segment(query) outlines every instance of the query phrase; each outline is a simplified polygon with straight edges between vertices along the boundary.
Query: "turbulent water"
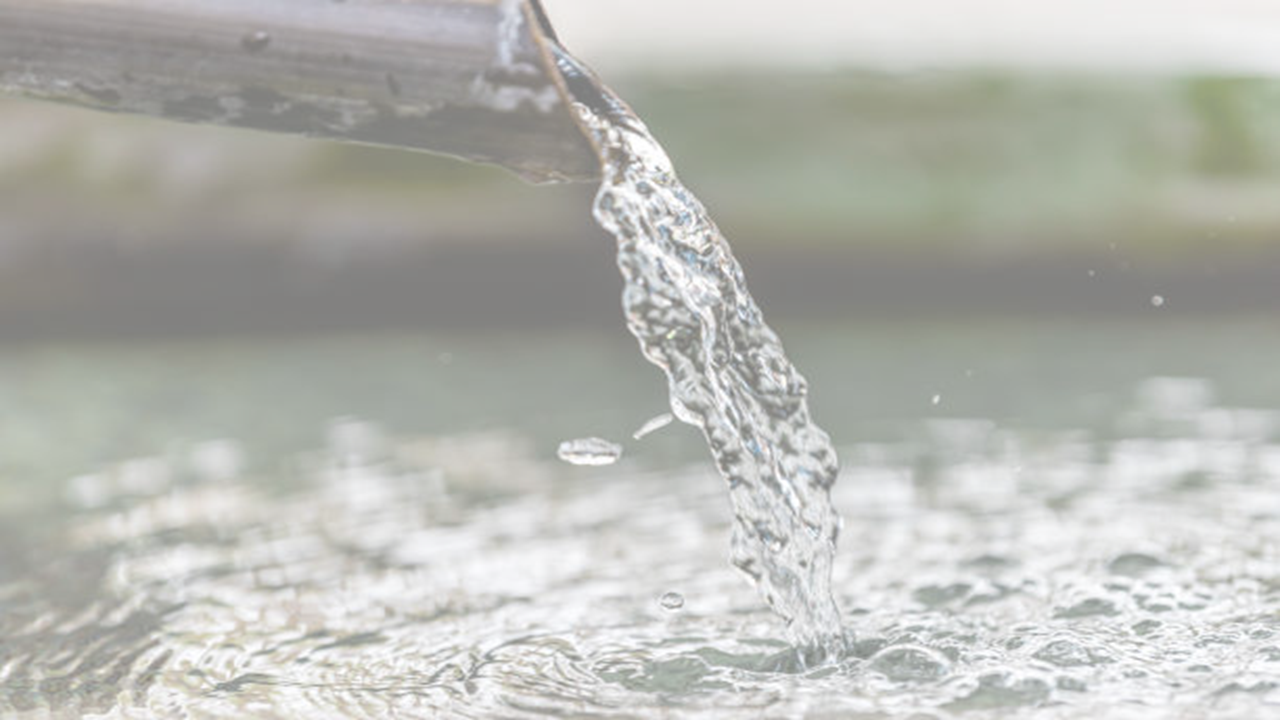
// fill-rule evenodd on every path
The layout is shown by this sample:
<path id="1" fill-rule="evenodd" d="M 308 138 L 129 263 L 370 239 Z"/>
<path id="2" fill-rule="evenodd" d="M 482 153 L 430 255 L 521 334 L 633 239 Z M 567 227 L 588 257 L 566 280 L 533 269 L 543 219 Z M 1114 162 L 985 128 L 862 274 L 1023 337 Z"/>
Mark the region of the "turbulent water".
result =
<path id="1" fill-rule="evenodd" d="M 833 655 L 844 650 L 845 637 L 829 584 L 840 522 L 829 497 L 838 472 L 837 456 L 826 433 L 812 421 L 807 404 L 807 383 L 787 357 L 779 338 L 767 325 L 747 289 L 744 275 L 726 240 L 697 198 L 679 182 L 669 158 L 641 121 L 624 103 L 594 82 L 591 96 L 574 106 L 603 157 L 603 181 L 595 201 L 595 218 L 618 242 L 618 264 L 627 283 L 622 298 L 629 330 L 639 341 L 645 357 L 666 372 L 673 414 L 703 431 L 721 476 L 727 481 L 734 512 L 731 562 L 757 585 L 769 606 L 787 622 L 792 638 L 802 647 Z M 558 59 L 568 78 L 585 77 L 587 72 L 562 52 Z"/>
<path id="2" fill-rule="evenodd" d="M 420 439 L 391 436 L 364 422 L 336 421 L 324 446 L 293 461 L 252 462 L 236 441 L 171 445 L 165 454 L 111 465 L 65 482 L 57 509 L 3 517 L 0 527 L 0 717 L 218 718 L 807 718 L 1224 718 L 1251 720 L 1280 712 L 1280 414 L 1214 405 L 1204 384 L 1163 380 L 1144 385 L 1140 403 L 1094 431 L 1023 431 L 979 420 L 921 420 L 909 439 L 845 447 L 846 471 L 834 499 L 855 512 L 835 574 L 835 590 L 860 633 L 839 661 L 807 669 L 779 636 L 777 622 L 722 565 L 721 539 L 733 520 L 709 471 L 623 462 L 586 471 L 566 466 L 515 435 Z"/>

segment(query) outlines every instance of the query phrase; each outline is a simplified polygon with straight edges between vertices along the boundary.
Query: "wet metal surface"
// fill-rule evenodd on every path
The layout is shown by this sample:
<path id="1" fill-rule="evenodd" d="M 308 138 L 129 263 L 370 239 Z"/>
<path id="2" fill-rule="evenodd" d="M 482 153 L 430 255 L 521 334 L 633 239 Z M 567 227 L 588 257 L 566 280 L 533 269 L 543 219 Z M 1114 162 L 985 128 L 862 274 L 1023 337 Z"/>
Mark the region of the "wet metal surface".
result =
<path id="1" fill-rule="evenodd" d="M 128 2 L 73 0 L 0 0 L 0 92 L 121 112 L 433 151 L 505 166 L 533 180 L 589 179 L 598 175 L 598 162 L 566 109 L 539 45 L 542 31 L 528 3 L 508 0 L 434 0 L 410 3 L 357 0 L 342 3 L 281 0 L 266 4 L 244 0 L 201 0 Z"/>

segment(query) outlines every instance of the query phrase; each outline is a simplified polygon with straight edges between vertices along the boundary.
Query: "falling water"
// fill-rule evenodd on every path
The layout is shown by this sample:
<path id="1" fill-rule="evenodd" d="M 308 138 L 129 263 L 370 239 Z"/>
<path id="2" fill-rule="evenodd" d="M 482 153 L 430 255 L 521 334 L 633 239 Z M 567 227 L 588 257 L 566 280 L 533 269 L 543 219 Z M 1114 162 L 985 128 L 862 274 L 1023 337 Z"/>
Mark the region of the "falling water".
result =
<path id="1" fill-rule="evenodd" d="M 557 49 L 557 61 L 578 101 L 574 111 L 591 134 L 603 160 L 603 181 L 595 201 L 595 218 L 618 241 L 618 264 L 626 282 L 623 299 L 629 331 L 638 339 L 645 356 L 668 376 L 671 408 L 678 419 L 702 429 L 721 475 L 728 484 L 735 518 L 731 553 L 733 564 L 752 579 L 771 608 L 787 622 L 795 643 L 833 655 L 842 649 L 844 635 L 829 583 L 840 522 L 829 496 L 838 471 L 837 457 L 826 433 L 811 420 L 806 401 L 807 383 L 786 356 L 778 336 L 768 327 L 746 287 L 744 275 L 727 242 L 697 198 L 679 182 L 669 158 L 636 114 L 564 51 Z"/>

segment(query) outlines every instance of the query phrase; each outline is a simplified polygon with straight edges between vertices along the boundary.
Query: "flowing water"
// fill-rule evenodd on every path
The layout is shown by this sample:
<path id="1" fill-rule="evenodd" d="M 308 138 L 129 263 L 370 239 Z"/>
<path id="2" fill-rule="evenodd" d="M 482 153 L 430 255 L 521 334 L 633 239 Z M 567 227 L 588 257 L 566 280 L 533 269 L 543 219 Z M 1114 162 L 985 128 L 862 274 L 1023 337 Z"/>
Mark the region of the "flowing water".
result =
<path id="1" fill-rule="evenodd" d="M 807 402 L 808 385 L 786 355 L 778 336 L 766 325 L 727 242 L 697 198 L 679 182 L 669 158 L 636 114 L 595 80 L 574 107 L 603 157 L 603 182 L 595 201 L 595 219 L 618 240 L 618 264 L 626 282 L 622 299 L 630 332 L 638 339 L 644 356 L 667 374 L 672 412 L 681 420 L 702 429 L 721 476 L 726 480 L 734 511 L 731 562 L 758 586 L 767 604 L 787 622 L 792 637 L 803 649 L 824 657 L 844 652 L 845 636 L 829 584 L 840 523 L 829 497 L 838 472 L 837 456 L 826 433 L 811 420 Z M 558 64 L 568 79 L 588 79 L 588 72 L 556 47 Z"/>

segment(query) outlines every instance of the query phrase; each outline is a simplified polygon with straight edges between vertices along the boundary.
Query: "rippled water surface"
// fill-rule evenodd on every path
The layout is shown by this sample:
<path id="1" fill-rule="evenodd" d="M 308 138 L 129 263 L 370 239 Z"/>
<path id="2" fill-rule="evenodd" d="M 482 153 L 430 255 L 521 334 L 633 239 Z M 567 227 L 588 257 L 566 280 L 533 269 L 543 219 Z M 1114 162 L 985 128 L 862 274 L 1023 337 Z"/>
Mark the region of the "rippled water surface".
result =
<path id="1" fill-rule="evenodd" d="M 725 545 L 733 524 L 722 487 L 690 428 L 672 427 L 627 445 L 620 463 L 576 468 L 556 459 L 558 441 L 578 433 L 624 438 L 660 409 L 600 390 L 649 373 L 627 363 L 627 350 L 564 340 L 571 352 L 529 351 L 521 370 L 552 388 L 519 392 L 493 370 L 513 361 L 509 346 L 468 341 L 384 340 L 263 346 L 56 349 L 0 353 L 4 374 L 0 474 L 0 715 L 11 717 L 543 717 L 1259 718 L 1280 712 L 1280 430 L 1275 371 L 1254 352 L 1224 360 L 1223 341 L 1252 343 L 1258 332 L 1169 327 L 1136 341 L 1131 328 L 1010 328 L 973 342 L 966 333 L 874 328 L 823 332 L 794 345 L 833 394 L 825 407 L 846 464 L 833 499 L 846 519 L 834 586 L 856 646 L 837 664 L 806 670 L 783 641 L 785 629 L 729 566 Z M 551 409 L 528 404 L 569 387 L 580 391 Z M 876 377 L 877 359 L 920 357 Z M 119 451 L 87 447 L 90 436 Z"/>

